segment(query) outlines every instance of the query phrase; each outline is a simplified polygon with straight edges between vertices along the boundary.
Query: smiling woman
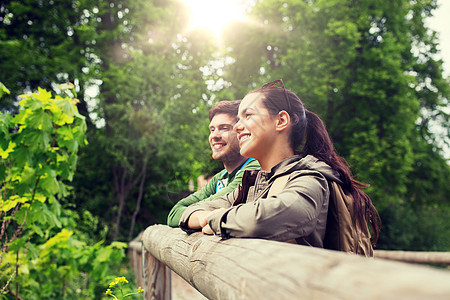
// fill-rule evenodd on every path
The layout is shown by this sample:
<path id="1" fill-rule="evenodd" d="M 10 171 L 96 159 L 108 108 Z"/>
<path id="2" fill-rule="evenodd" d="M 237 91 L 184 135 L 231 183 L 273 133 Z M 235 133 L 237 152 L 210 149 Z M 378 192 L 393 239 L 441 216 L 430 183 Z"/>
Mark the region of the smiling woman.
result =
<path id="1" fill-rule="evenodd" d="M 195 28 L 201 28 L 209 30 L 217 37 L 219 37 L 223 29 L 228 23 L 244 19 L 245 8 L 241 1 L 233 0 L 182 0 L 190 10 L 191 22 L 187 29 L 188 31 Z"/>

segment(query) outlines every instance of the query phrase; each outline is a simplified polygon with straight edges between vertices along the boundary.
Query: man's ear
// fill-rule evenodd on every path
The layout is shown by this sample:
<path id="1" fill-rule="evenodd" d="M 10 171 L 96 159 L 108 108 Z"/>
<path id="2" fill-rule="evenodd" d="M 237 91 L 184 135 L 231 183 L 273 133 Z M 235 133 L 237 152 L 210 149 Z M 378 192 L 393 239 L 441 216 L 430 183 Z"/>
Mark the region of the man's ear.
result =
<path id="1" fill-rule="evenodd" d="M 276 131 L 280 131 L 280 132 L 286 129 L 289 125 L 291 121 L 290 120 L 290 115 L 285 111 L 283 110 L 278 113 L 276 124 Z"/>

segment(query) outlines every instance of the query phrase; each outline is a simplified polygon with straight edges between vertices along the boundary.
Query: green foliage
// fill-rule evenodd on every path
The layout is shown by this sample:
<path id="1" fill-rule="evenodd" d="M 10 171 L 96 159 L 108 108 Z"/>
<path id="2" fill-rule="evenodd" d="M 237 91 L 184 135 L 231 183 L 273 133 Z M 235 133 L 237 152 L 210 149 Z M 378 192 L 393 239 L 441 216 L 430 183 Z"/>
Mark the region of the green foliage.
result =
<path id="1" fill-rule="evenodd" d="M 106 283 L 108 275 L 119 269 L 120 263 L 124 257 L 123 248 L 127 246 L 122 243 L 115 243 L 105 246 L 100 242 L 93 245 L 89 245 L 73 236 L 73 232 L 64 228 L 40 245 L 29 243 L 26 253 L 21 255 L 19 261 L 19 277 L 11 282 L 20 284 L 21 296 L 27 299 L 91 299 L 96 295 L 100 295 L 101 291 Z M 16 263 L 15 251 L 11 251 L 5 256 L 4 263 L 14 267 Z M 14 270 L 5 269 L 10 272 Z"/>
<path id="2" fill-rule="evenodd" d="M 0 265 L 2 276 L 0 280 L 2 292 L 28 299 L 90 299 L 101 293 L 108 276 L 119 268 L 123 258 L 126 244 L 116 242 L 106 246 L 100 241 L 89 238 L 77 228 L 77 214 L 61 206 L 60 200 L 68 195 L 70 190 L 66 183 L 72 180 L 76 166 L 78 149 L 87 143 L 85 138 L 86 124 L 83 116 L 79 114 L 76 106 L 77 100 L 66 95 L 53 97 L 50 92 L 39 88 L 37 93 L 22 95 L 20 103 L 21 108 L 18 114 L 1 113 L 0 118 L 0 166 L 2 231 L 1 236 L 2 249 Z M 96 225 L 89 213 L 85 213 L 82 219 L 91 227 Z M 73 89 L 72 85 L 59 87 Z M 78 232 L 78 239 L 74 232 Z M 68 93 L 75 94 L 73 90 Z"/>
<path id="3" fill-rule="evenodd" d="M 450 207 L 439 205 L 417 207 L 407 203 L 402 204 L 392 204 L 381 211 L 380 214 L 383 220 L 383 232 L 377 245 L 377 249 L 392 250 L 419 251 L 450 251 L 450 225 L 448 221 L 450 214 Z"/>
<path id="4" fill-rule="evenodd" d="M 178 34 L 185 19 L 185 12 L 177 1 L 136 1 L 116 1 L 114 5 L 99 5 L 98 17 L 108 21 L 98 25 L 98 34 L 95 38 L 97 46 L 96 53 L 103 63 L 97 66 L 102 76 L 97 112 L 104 122 L 104 127 L 96 128 L 89 132 L 89 155 L 80 157 L 80 177 L 75 178 L 77 203 L 91 207 L 96 212 L 103 212 L 105 203 L 114 199 L 113 207 L 103 219 L 112 230 L 109 239 L 114 240 L 130 239 L 139 232 L 133 227 L 141 208 L 146 216 L 144 226 L 164 220 L 166 212 L 170 207 L 165 194 L 178 193 L 182 187 L 186 187 L 193 170 L 198 174 L 205 164 L 194 164 L 201 150 L 203 156 L 205 143 L 204 131 L 199 132 L 199 128 L 206 128 L 206 89 L 200 69 L 208 60 L 213 47 L 213 43 L 196 35 L 181 39 Z M 101 164 L 101 168 L 91 168 L 92 162 L 95 166 Z M 120 13 L 123 18 L 115 18 Z"/>
<path id="5" fill-rule="evenodd" d="M 15 110 L 17 96 L 25 90 L 35 90 L 39 87 L 51 89 L 53 82 L 70 81 L 75 83 L 77 89 L 83 91 L 93 69 L 93 53 L 91 45 L 95 29 L 93 25 L 95 21 L 95 15 L 91 13 L 98 1 L 87 0 L 75 1 L 57 1 L 11 0 L 0 3 L 0 59 L 2 67 L 0 79 L 11 91 L 11 96 L 3 98 L 1 105 L 2 110 Z M 87 115 L 83 92 L 80 94 L 80 103 L 79 108 L 83 115 Z"/>
<path id="6" fill-rule="evenodd" d="M 0 81 L 0 98 L 2 98 L 5 93 L 10 94 L 10 92 L 8 88 L 2 83 Z"/>
<path id="7" fill-rule="evenodd" d="M 50 92 L 39 88 L 38 92 L 27 95 L 23 95 L 20 103 L 21 109 L 19 113 L 13 116 L 7 113 L 1 115 L 2 124 L 0 148 L 2 172 L 1 181 L 2 211 L 6 213 L 12 210 L 19 202 L 21 207 L 18 215 L 23 217 L 22 223 L 28 217 L 25 228 L 31 229 L 35 224 L 33 220 L 42 223 L 47 223 L 48 229 L 61 225 L 47 217 L 40 218 L 40 205 L 57 203 L 57 199 L 66 196 L 68 192 L 63 180 L 71 181 L 76 167 L 78 146 L 86 144 L 84 133 L 86 129 L 84 117 L 79 114 L 75 106 L 76 100 L 68 97 L 57 96 L 53 98 Z M 41 231 L 38 235 L 44 235 Z"/>

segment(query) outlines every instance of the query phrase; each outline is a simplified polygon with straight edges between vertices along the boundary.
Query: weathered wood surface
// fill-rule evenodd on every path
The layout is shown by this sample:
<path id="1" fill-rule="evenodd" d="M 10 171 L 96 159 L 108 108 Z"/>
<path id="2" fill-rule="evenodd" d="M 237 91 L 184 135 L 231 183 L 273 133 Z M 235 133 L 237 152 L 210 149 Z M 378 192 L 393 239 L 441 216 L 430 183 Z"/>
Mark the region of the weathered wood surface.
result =
<path id="1" fill-rule="evenodd" d="M 142 287 L 144 286 L 143 271 L 142 267 L 143 263 L 142 248 L 142 243 L 139 241 L 134 240 L 128 244 L 128 254 L 130 261 L 131 267 L 133 268 L 137 283 L 138 286 Z"/>
<path id="2" fill-rule="evenodd" d="M 427 252 L 405 251 L 397 251 L 379 250 L 374 251 L 374 257 L 379 258 L 413 263 L 432 264 L 441 264 L 450 265 L 450 252 Z"/>
<path id="3" fill-rule="evenodd" d="M 171 290 L 171 300 L 203 300 L 207 299 L 199 292 L 182 278 L 177 274 L 167 269 L 166 271 L 170 272 Z M 130 260 L 130 264 L 134 271 L 136 277 L 137 285 L 144 288 L 145 286 L 142 266 L 145 265 L 144 258 L 141 254 L 144 252 L 142 243 L 138 237 L 128 244 L 128 253 Z M 152 294 L 151 296 L 149 292 L 146 296 L 152 299 Z"/>
<path id="4" fill-rule="evenodd" d="M 164 264 L 159 260 L 152 256 L 149 252 L 145 251 L 144 256 L 144 267 L 145 265 L 144 274 L 144 299 L 159 300 L 171 300 L 171 270 Z"/>
<path id="5" fill-rule="evenodd" d="M 144 248 L 187 281 L 209 299 L 420 299 L 450 299 L 450 272 L 429 267 L 412 265 L 398 262 L 360 257 L 340 252 L 258 239 L 236 239 L 222 240 L 215 236 L 205 236 L 200 233 L 188 235 L 179 229 L 161 225 L 153 225 L 146 229 L 143 236 Z"/>

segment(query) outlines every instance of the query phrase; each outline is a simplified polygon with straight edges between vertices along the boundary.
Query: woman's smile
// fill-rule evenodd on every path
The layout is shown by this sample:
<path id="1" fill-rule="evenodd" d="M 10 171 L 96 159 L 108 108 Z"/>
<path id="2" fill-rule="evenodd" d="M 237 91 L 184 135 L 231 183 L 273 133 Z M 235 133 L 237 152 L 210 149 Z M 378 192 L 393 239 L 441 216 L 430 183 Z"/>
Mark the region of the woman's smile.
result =
<path id="1" fill-rule="evenodd" d="M 239 146 L 242 147 L 242 145 L 246 140 L 250 138 L 251 134 L 249 133 L 242 133 L 238 135 L 239 142 Z"/>

